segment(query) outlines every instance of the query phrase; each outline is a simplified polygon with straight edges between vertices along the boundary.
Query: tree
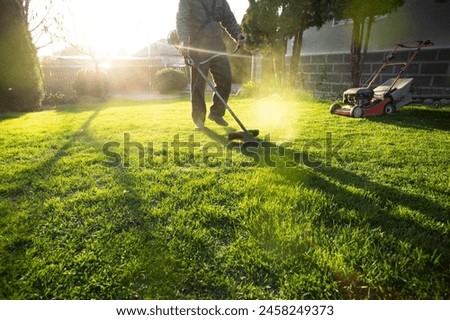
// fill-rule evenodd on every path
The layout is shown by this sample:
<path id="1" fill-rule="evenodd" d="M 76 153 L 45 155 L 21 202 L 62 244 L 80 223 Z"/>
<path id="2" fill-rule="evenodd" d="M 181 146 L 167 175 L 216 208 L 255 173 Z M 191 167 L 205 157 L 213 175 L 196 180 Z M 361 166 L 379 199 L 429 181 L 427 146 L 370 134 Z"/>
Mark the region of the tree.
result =
<path id="1" fill-rule="evenodd" d="M 55 5 L 54 0 L 22 0 L 25 15 L 27 19 L 29 31 L 30 31 L 34 44 L 38 50 L 52 44 L 53 40 L 64 33 L 62 22 L 63 23 L 64 18 L 62 14 Z M 65 0 L 59 0 L 59 8 Z"/>
<path id="2" fill-rule="evenodd" d="M 316 27 L 320 28 L 325 22 L 331 18 L 332 1 L 328 0 L 282 0 L 281 3 L 280 25 L 281 31 L 285 36 L 292 37 L 294 41 L 292 58 L 290 66 L 290 84 L 295 86 L 295 81 L 297 76 L 303 37 L 303 33 L 307 28 Z"/>
<path id="3" fill-rule="evenodd" d="M 290 77 L 289 84 L 294 85 L 297 76 L 303 36 L 303 32 L 310 27 L 321 27 L 331 16 L 333 0 L 249 0 L 249 7 L 243 21 L 243 26 L 244 30 L 249 36 L 249 44 L 254 48 L 261 49 L 262 53 L 269 54 L 273 59 L 274 70 L 278 84 L 283 84 L 285 76 L 285 62 L 284 58 L 286 51 L 287 40 L 292 37 L 294 41 L 292 60 L 290 66 Z"/>
<path id="4" fill-rule="evenodd" d="M 351 19 L 353 23 L 351 46 L 351 79 L 354 86 L 359 86 L 362 69 L 367 51 L 372 28 L 376 16 L 386 15 L 393 12 L 404 4 L 404 0 L 337 0 L 333 2 L 333 10 L 337 19 Z"/>
<path id="5" fill-rule="evenodd" d="M 33 45 L 26 18 L 22 1 L 20 0 L 0 0 L 0 105 L 0 111 L 26 111 L 33 110 L 40 105 L 44 93 L 42 71 L 38 60 L 36 47 Z"/>
<path id="6" fill-rule="evenodd" d="M 272 61 L 272 68 L 271 73 L 275 75 L 275 81 L 277 85 L 283 84 L 285 74 L 284 59 L 286 48 L 286 38 L 280 31 L 280 0 L 249 0 L 249 6 L 242 22 L 242 26 L 243 30 L 248 36 L 247 48 L 254 50 L 259 50 L 262 54 L 270 57 Z"/>

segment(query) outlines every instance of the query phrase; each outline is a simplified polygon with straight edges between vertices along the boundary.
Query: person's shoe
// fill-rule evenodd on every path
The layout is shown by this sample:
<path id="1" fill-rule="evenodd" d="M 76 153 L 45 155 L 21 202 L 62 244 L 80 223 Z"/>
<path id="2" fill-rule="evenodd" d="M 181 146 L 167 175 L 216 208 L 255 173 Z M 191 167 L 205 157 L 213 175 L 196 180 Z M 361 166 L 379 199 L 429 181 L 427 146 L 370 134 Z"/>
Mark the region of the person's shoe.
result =
<path id="1" fill-rule="evenodd" d="M 221 117 L 212 115 L 213 114 L 209 114 L 208 119 L 213 120 L 211 121 L 217 122 L 215 123 L 221 126 L 228 126 L 228 122 L 226 121 Z"/>
<path id="2" fill-rule="evenodd" d="M 195 125 L 194 129 L 198 131 L 201 130 L 203 130 L 205 128 L 204 121 L 200 119 L 196 119 L 198 120 L 194 120 Z"/>

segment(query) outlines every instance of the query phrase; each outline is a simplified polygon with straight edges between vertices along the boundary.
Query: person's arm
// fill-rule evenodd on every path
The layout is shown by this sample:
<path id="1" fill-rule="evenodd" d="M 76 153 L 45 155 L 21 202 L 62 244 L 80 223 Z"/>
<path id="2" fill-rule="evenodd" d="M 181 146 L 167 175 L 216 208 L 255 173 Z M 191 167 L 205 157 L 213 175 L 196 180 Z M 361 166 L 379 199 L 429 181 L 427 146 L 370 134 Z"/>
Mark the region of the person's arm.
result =
<path id="1" fill-rule="evenodd" d="M 231 10 L 226 0 L 224 2 L 224 8 L 221 20 L 220 21 L 222 25 L 230 35 L 230 36 L 238 42 L 241 34 L 240 27 L 236 20 L 234 15 Z"/>
<path id="2" fill-rule="evenodd" d="M 191 5 L 193 0 L 180 0 L 177 14 L 176 19 L 176 23 L 178 36 L 182 45 L 187 46 L 189 45 L 190 29 L 192 21 L 191 12 L 192 10 Z"/>

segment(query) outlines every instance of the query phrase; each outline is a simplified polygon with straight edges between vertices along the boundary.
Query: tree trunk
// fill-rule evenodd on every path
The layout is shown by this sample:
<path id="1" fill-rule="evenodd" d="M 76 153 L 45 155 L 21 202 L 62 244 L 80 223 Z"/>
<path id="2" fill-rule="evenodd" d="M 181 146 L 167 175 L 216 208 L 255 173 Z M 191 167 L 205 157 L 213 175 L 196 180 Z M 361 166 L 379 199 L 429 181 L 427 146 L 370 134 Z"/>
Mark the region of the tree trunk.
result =
<path id="1" fill-rule="evenodd" d="M 300 57 L 302 45 L 303 31 L 304 30 L 298 30 L 295 36 L 294 41 L 293 50 L 290 68 L 290 84 L 293 88 L 295 85 L 298 73 Z"/>
<path id="2" fill-rule="evenodd" d="M 276 85 L 275 80 L 274 73 L 275 75 L 274 64 L 274 53 L 272 52 L 263 57 L 262 62 L 262 81 L 265 85 L 272 86 Z"/>
<path id="3" fill-rule="evenodd" d="M 368 20 L 368 23 L 366 35 L 364 37 L 364 46 L 362 55 L 361 59 L 360 68 L 360 74 L 362 74 L 362 71 L 364 67 L 366 57 L 368 50 L 368 46 L 371 35 L 372 28 L 374 20 L 374 16 L 370 16 Z"/>
<path id="4" fill-rule="evenodd" d="M 374 16 L 369 16 L 366 30 L 366 21 L 365 17 L 362 21 L 358 19 L 354 19 L 354 24 L 352 34 L 351 59 L 351 78 L 353 86 L 359 86 L 367 52 L 373 24 L 374 20 Z"/>
<path id="5" fill-rule="evenodd" d="M 287 42 L 278 40 L 279 41 L 276 41 L 272 48 L 273 48 L 273 64 L 274 68 L 275 80 L 277 86 L 283 86 L 285 82 L 285 76 L 286 72 L 285 63 L 286 43 Z"/>
<path id="6" fill-rule="evenodd" d="M 361 39 L 364 32 L 364 21 L 360 21 L 359 19 L 353 19 L 354 22 L 352 34 L 351 55 L 351 79 L 353 87 L 359 86 L 360 78 L 361 52 L 362 48 Z"/>

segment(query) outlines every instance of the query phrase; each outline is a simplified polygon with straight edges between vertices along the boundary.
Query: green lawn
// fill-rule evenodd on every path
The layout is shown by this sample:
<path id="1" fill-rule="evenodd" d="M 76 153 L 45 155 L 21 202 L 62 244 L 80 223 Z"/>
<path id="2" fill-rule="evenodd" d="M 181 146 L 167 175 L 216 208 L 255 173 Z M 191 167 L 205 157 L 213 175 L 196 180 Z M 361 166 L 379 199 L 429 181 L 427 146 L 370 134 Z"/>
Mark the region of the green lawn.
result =
<path id="1" fill-rule="evenodd" d="M 279 96 L 257 99 L 234 98 L 229 102 L 248 127 L 260 129 L 264 143 L 260 149 L 241 150 L 226 140 L 227 130 L 209 122 L 207 132 L 194 132 L 188 98 L 146 102 L 112 101 L 105 103 L 76 105 L 35 113 L 5 115 L 0 121 L 0 262 L 0 299 L 377 299 L 450 299 L 450 109 L 409 105 L 393 116 L 368 119 L 356 119 L 333 116 L 328 113 L 328 103 L 293 95 L 285 99 Z"/>

